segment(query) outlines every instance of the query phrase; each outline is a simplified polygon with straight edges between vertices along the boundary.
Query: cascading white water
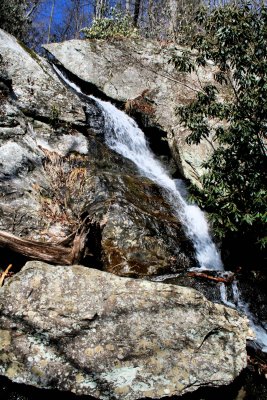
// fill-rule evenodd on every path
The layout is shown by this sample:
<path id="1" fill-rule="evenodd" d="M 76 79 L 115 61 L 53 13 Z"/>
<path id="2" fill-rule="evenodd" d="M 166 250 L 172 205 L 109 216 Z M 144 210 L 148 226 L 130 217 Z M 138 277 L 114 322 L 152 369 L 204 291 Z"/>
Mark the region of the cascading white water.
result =
<path id="1" fill-rule="evenodd" d="M 208 228 L 204 215 L 198 207 L 194 205 L 189 205 L 184 199 L 184 188 L 181 182 L 176 182 L 170 178 L 164 168 L 154 157 L 147 144 L 143 133 L 132 119 L 109 103 L 100 100 L 92 96 L 90 96 L 100 105 L 105 116 L 106 130 L 106 142 L 108 146 L 120 154 L 134 162 L 137 166 L 141 174 L 149 178 L 163 188 L 170 203 L 182 219 L 193 242 L 196 250 L 196 255 L 201 268 L 224 271 L 223 265 L 219 254 L 209 235 Z M 247 315 L 252 328 L 256 335 L 256 342 L 263 352 L 267 352 L 267 334 L 266 330 L 255 322 L 255 318 L 250 311 L 248 306 L 241 298 L 236 281 L 233 281 L 232 288 L 234 303 L 228 301 L 226 288 L 224 282 L 220 286 L 221 301 L 228 306 L 236 308 Z M 53 66 L 54 70 L 63 81 L 75 91 L 85 96 L 77 85 L 66 78 L 56 66 Z M 156 281 L 163 281 L 168 278 L 175 277 L 173 274 L 155 278 Z"/>
<path id="2" fill-rule="evenodd" d="M 237 281 L 233 281 L 232 288 L 234 300 L 236 304 L 236 307 L 245 314 L 246 314 L 250 322 L 251 327 L 254 331 L 256 335 L 256 342 L 263 352 L 267 353 L 267 332 L 262 326 L 258 325 L 253 314 L 250 312 L 248 304 L 243 300 L 240 294 L 238 287 Z"/>
<path id="3" fill-rule="evenodd" d="M 220 289 L 220 296 L 223 303 L 228 306 L 234 308 L 236 307 L 234 303 L 230 302 L 228 299 L 227 293 L 227 289 L 225 283 L 220 283 L 219 287 Z"/>
<path id="4" fill-rule="evenodd" d="M 218 251 L 209 234 L 208 225 L 203 212 L 195 205 L 188 204 L 183 198 L 174 180 L 170 178 L 168 174 L 160 163 L 154 156 L 147 144 L 144 134 L 139 128 L 134 120 L 111 104 L 112 103 L 101 101 L 93 96 L 89 96 L 102 108 L 105 119 L 105 139 L 108 146 L 123 156 L 133 161 L 138 168 L 140 174 L 150 179 L 163 188 L 167 199 L 173 208 L 174 212 L 178 214 L 182 221 L 188 235 L 191 239 L 194 245 L 196 253 L 196 258 L 199 264 L 200 269 L 211 270 L 223 270 L 223 265 Z M 75 91 L 82 94 L 81 89 L 74 83 L 68 80 L 60 70 L 56 66 L 52 66 L 59 77 L 63 80 Z"/>
<path id="5" fill-rule="evenodd" d="M 218 251 L 209 234 L 208 225 L 203 212 L 195 205 L 188 204 L 183 198 L 176 186 L 175 181 L 171 179 L 159 161 L 155 158 L 146 141 L 144 134 L 139 128 L 133 119 L 118 109 L 109 102 L 105 102 L 91 96 L 101 107 L 103 111 L 105 119 L 105 128 L 106 134 L 105 139 L 108 146 L 123 156 L 133 161 L 139 170 L 140 174 L 150 179 L 163 188 L 167 199 L 181 219 L 188 235 L 191 239 L 195 248 L 197 260 L 201 269 L 218 270 L 223 270 L 223 265 Z"/>
<path id="6" fill-rule="evenodd" d="M 250 312 L 248 304 L 243 300 L 239 290 L 238 285 L 236 280 L 234 280 L 231 287 L 232 291 L 233 298 L 234 304 L 228 300 L 227 291 L 225 284 L 223 283 L 220 284 L 220 289 L 221 299 L 224 304 L 230 307 L 235 308 L 246 315 L 249 319 L 250 325 L 256 336 L 255 342 L 263 352 L 267 353 L 267 333 L 265 329 L 260 325 L 256 321 L 254 315 Z"/>
<path id="7" fill-rule="evenodd" d="M 79 86 L 78 86 L 73 82 L 66 78 L 66 77 L 55 64 L 52 64 L 52 67 L 56 73 L 61 79 L 63 81 L 76 92 L 80 94 L 84 95 Z"/>

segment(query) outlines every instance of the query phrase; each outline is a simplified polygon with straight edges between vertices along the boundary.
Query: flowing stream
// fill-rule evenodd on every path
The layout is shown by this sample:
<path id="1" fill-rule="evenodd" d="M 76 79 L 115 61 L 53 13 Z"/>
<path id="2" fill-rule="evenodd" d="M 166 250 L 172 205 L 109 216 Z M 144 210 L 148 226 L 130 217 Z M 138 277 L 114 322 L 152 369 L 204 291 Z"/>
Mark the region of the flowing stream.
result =
<path id="1" fill-rule="evenodd" d="M 162 188 L 166 198 L 172 207 L 174 212 L 180 218 L 183 223 L 185 231 L 192 241 L 194 246 L 198 263 L 197 270 L 204 270 L 225 271 L 221 259 L 220 254 L 210 236 L 208 225 L 203 212 L 196 205 L 188 204 L 184 197 L 184 188 L 181 182 L 177 182 L 170 177 L 164 167 L 154 156 L 148 145 L 144 134 L 133 119 L 110 103 L 101 100 L 92 96 L 88 96 L 96 102 L 103 112 L 105 123 L 105 139 L 106 143 L 110 148 L 133 162 L 141 175 L 150 179 Z M 226 305 L 237 309 L 246 314 L 256 335 L 256 342 L 263 352 L 267 352 L 267 334 L 264 328 L 259 325 L 255 322 L 255 318 L 250 311 L 248 306 L 240 295 L 236 280 L 232 285 L 232 290 L 234 302 L 228 301 L 226 288 L 224 284 L 220 284 L 220 293 L 222 302 Z M 61 79 L 75 91 L 85 96 L 76 84 L 68 80 L 62 72 L 55 66 L 52 66 Z"/>
<path id="2" fill-rule="evenodd" d="M 228 300 L 227 291 L 225 284 L 223 283 L 220 284 L 220 290 L 221 298 L 224 304 L 230 307 L 236 308 L 247 316 L 249 320 L 250 325 L 256 336 L 255 342 L 260 349 L 267 354 L 267 333 L 265 329 L 260 325 L 259 325 L 254 316 L 251 312 L 248 304 L 244 300 L 241 295 L 239 290 L 237 281 L 235 279 L 232 284 L 231 291 L 232 289 L 233 302 Z"/>
<path id="3" fill-rule="evenodd" d="M 218 251 L 210 236 L 208 225 L 203 212 L 195 205 L 188 204 L 183 198 L 177 187 L 175 182 L 168 174 L 161 163 L 155 158 L 147 143 L 145 136 L 134 120 L 110 103 L 102 101 L 92 96 L 91 97 L 96 101 L 103 111 L 105 119 L 105 140 L 107 145 L 112 149 L 118 153 L 134 162 L 138 169 L 140 174 L 150 179 L 163 189 L 166 198 L 171 205 L 174 211 L 182 221 L 187 234 L 192 240 L 195 250 L 197 260 L 201 269 L 217 270 L 223 270 L 223 265 Z"/>
<path id="4" fill-rule="evenodd" d="M 198 269 L 209 270 L 223 270 L 223 265 L 219 252 L 211 238 L 208 225 L 203 212 L 196 205 L 188 204 L 183 197 L 179 190 L 179 186 L 176 183 L 168 174 L 161 163 L 157 160 L 148 145 L 144 134 L 133 119 L 110 103 L 101 100 L 93 96 L 89 96 L 99 105 L 103 112 L 105 123 L 105 140 L 107 145 L 112 149 L 118 153 L 134 162 L 138 169 L 140 174 L 148 178 L 161 187 L 164 191 L 166 198 L 171 205 L 174 211 L 181 220 L 188 237 L 190 237 L 194 246 L 198 263 Z M 76 92 L 83 94 L 80 88 L 74 83 L 68 80 L 60 70 L 55 65 L 53 67 L 57 74 Z"/>

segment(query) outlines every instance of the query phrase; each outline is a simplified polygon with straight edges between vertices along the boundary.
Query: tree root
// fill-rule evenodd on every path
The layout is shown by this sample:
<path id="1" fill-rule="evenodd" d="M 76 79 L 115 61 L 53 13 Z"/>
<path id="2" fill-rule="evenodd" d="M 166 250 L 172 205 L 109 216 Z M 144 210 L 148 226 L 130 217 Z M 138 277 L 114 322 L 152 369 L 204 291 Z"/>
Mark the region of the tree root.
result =
<path id="1" fill-rule="evenodd" d="M 0 247 L 5 247 L 28 258 L 52 263 L 62 265 L 72 265 L 78 263 L 82 258 L 84 254 L 86 242 L 86 239 L 92 223 L 86 218 L 77 230 L 73 235 L 72 246 L 65 248 L 62 241 L 62 244 L 46 243 L 22 238 L 5 231 L 0 231 Z"/>

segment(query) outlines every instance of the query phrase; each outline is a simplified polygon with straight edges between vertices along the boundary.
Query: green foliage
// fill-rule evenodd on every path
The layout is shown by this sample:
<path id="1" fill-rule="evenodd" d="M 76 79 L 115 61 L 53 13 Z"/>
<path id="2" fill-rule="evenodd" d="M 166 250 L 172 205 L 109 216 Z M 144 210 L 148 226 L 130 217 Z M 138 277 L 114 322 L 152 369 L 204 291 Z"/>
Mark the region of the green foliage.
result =
<path id="1" fill-rule="evenodd" d="M 24 35 L 28 28 L 28 22 L 25 17 L 27 6 L 27 0 L 0 0 L 0 28 L 1 28 L 14 35 L 19 38 L 23 38 L 23 34 Z"/>
<path id="2" fill-rule="evenodd" d="M 58 124 L 59 123 L 60 111 L 57 106 L 53 105 L 50 111 L 49 120 L 50 120 L 50 124 L 54 127 L 56 127 Z"/>
<path id="3" fill-rule="evenodd" d="M 138 31 L 136 27 L 134 27 L 131 16 L 127 14 L 123 14 L 122 12 L 115 9 L 111 9 L 109 17 L 94 19 L 91 28 L 84 28 L 81 30 L 84 34 L 87 39 L 101 39 L 118 38 L 120 39 L 124 37 L 138 37 Z"/>
<path id="4" fill-rule="evenodd" d="M 191 73 L 194 69 L 194 63 L 191 57 L 191 53 L 187 50 L 181 50 L 178 52 L 175 50 L 173 50 L 169 62 L 174 64 L 175 67 L 181 72 L 187 73 Z"/>
<path id="5" fill-rule="evenodd" d="M 221 238 L 232 232 L 256 242 L 262 247 L 266 246 L 266 145 L 267 119 L 267 6 L 255 7 L 248 1 L 240 1 L 210 10 L 203 9 L 198 15 L 197 19 L 200 29 L 194 40 L 192 48 L 198 50 L 198 56 L 194 58 L 196 65 L 204 65 L 211 59 L 217 68 L 215 75 L 216 86 L 205 86 L 191 105 L 177 109 L 181 120 L 192 131 L 187 139 L 188 143 L 197 144 L 205 138 L 216 139 L 215 149 L 210 159 L 205 162 L 206 173 L 203 177 L 203 190 L 194 189 L 193 196 L 204 207 L 209 211 L 215 231 Z M 188 54 L 183 54 L 179 61 L 174 59 L 176 67 L 182 71 L 192 71 L 192 61 L 187 62 Z M 218 90 L 221 86 L 225 88 L 232 93 L 229 99 L 222 102 L 219 98 Z"/>

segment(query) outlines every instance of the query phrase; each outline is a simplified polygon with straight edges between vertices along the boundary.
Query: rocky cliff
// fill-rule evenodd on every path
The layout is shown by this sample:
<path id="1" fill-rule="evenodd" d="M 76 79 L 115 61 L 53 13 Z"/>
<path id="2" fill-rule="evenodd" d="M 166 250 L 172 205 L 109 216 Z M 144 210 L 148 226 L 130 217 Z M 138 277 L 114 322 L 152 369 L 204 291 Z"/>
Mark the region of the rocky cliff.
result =
<path id="1" fill-rule="evenodd" d="M 124 104 L 126 110 L 142 121 L 143 125 L 147 126 L 152 144 L 160 142 L 160 138 L 167 140 L 173 157 L 181 174 L 198 184 L 199 178 L 203 172 L 201 164 L 212 153 L 212 145 L 207 141 L 203 141 L 199 146 L 187 145 L 185 141 L 188 131 L 180 125 L 175 112 L 177 106 L 188 104 L 205 84 L 214 83 L 213 77 L 214 69 L 212 65 L 204 69 L 200 68 L 195 72 L 188 74 L 178 73 L 170 61 L 175 45 L 139 40 L 126 39 L 121 41 L 81 40 L 72 40 L 62 43 L 49 44 L 43 47 L 54 57 L 55 61 L 60 63 L 69 71 L 83 80 L 92 84 L 91 90 L 97 89 L 110 98 L 120 101 Z M 157 145 L 159 153 L 164 147 L 164 141 Z M 166 133 L 166 138 L 162 132 Z"/>
<path id="2" fill-rule="evenodd" d="M 122 275 L 142 276 L 181 270 L 193 265 L 193 251 L 191 243 L 186 237 L 181 223 L 164 198 L 160 190 L 155 184 L 140 176 L 133 163 L 125 159 L 108 148 L 104 142 L 104 130 L 101 113 L 94 101 L 77 96 L 63 84 L 47 62 L 25 48 L 8 34 L 0 30 L 1 72 L 0 78 L 2 82 L 0 120 L 0 146 L 1 229 L 20 235 L 25 238 L 48 242 L 52 244 L 63 243 L 79 229 L 85 219 L 91 221 L 91 230 L 84 253 L 87 263 L 96 263 L 106 270 Z"/>
<path id="3" fill-rule="evenodd" d="M 19 270 L 18 253 L 26 254 L 27 259 L 52 260 L 54 266 L 37 261 L 28 263 L 24 269 L 6 281 L 0 293 L 0 373 L 17 382 L 26 383 L 44 388 L 57 388 L 104 399 L 137 399 L 145 396 L 156 398 L 193 391 L 204 385 L 217 386 L 231 382 L 246 365 L 246 339 L 251 335 L 246 319 L 233 310 L 211 303 L 197 291 L 176 286 L 117 277 L 107 272 L 123 276 L 140 277 L 183 271 L 195 265 L 194 249 L 181 220 L 164 194 L 162 188 L 153 181 L 142 176 L 134 163 L 108 147 L 105 138 L 107 126 L 103 122 L 103 113 L 97 101 L 74 91 L 64 82 L 47 61 L 33 53 L 11 36 L 0 30 L 0 210 L 1 220 L 0 243 L 1 264 L 8 264 L 13 256 L 15 272 Z M 167 109 L 164 102 L 165 117 L 160 117 L 153 104 L 167 97 L 167 89 L 163 97 L 143 97 L 145 109 L 155 116 L 146 125 L 165 127 Z M 125 92 L 123 100 L 130 98 L 131 92 Z M 71 265 L 78 260 L 82 261 L 83 266 Z M 140 92 L 134 92 L 132 100 Z"/>

